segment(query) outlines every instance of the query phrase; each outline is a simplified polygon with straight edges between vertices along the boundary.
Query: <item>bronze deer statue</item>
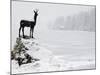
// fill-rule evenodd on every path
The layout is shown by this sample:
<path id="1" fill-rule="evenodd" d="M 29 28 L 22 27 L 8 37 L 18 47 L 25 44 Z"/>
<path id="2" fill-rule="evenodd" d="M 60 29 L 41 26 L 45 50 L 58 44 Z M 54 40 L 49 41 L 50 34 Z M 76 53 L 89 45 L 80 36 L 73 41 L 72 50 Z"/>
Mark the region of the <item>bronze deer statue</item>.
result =
<path id="1" fill-rule="evenodd" d="M 33 38 L 33 34 L 34 28 L 35 27 L 38 14 L 38 10 L 36 10 L 38 9 L 34 10 L 34 21 L 22 20 L 20 22 L 19 35 L 20 38 L 20 32 L 22 28 L 23 39 L 25 37 L 24 32 L 24 27 L 30 27 L 30 38 Z"/>

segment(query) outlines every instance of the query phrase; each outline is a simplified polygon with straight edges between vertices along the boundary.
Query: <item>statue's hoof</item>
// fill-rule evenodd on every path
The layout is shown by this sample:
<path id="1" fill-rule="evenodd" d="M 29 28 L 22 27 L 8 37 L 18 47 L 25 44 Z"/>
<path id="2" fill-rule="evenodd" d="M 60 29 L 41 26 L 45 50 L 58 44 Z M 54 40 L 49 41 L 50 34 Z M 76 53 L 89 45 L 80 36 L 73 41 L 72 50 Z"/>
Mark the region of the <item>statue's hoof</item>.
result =
<path id="1" fill-rule="evenodd" d="M 25 38 L 25 36 L 22 37 Z"/>

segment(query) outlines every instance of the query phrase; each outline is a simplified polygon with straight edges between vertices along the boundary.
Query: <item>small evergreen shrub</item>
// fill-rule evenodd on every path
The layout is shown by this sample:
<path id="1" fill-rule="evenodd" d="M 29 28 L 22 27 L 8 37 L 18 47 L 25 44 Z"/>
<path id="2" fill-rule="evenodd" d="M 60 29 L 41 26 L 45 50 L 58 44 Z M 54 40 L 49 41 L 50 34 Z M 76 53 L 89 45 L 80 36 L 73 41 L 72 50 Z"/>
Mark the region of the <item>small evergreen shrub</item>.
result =
<path id="1" fill-rule="evenodd" d="M 28 54 L 25 52 L 29 49 L 27 48 L 26 48 L 21 39 L 22 38 L 17 38 L 16 41 L 16 43 L 13 50 L 11 52 L 11 60 L 16 60 L 18 63 L 20 67 L 23 63 L 24 64 L 31 63 L 32 61 L 32 57 Z M 27 62 L 24 61 L 25 59 L 26 61 Z"/>

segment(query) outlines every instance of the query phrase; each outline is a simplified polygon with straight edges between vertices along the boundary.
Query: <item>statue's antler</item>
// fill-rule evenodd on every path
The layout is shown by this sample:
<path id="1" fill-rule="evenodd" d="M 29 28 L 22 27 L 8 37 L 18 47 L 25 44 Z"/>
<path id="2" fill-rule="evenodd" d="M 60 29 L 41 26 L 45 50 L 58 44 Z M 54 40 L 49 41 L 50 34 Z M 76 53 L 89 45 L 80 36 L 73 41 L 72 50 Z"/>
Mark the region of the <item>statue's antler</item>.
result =
<path id="1" fill-rule="evenodd" d="M 38 9 L 36 9 L 36 12 L 38 12 Z"/>
<path id="2" fill-rule="evenodd" d="M 33 10 L 36 14 L 38 11 L 38 9 Z"/>

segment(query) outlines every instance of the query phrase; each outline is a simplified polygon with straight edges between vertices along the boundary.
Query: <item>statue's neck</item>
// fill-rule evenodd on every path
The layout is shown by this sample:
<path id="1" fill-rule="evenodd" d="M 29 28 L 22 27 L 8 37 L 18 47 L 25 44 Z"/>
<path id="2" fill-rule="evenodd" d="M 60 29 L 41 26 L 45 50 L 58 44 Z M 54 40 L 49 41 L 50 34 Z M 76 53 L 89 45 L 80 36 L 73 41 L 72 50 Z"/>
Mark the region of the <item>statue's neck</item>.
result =
<path id="1" fill-rule="evenodd" d="M 34 19 L 35 24 L 36 24 L 37 16 L 35 14 Z"/>

